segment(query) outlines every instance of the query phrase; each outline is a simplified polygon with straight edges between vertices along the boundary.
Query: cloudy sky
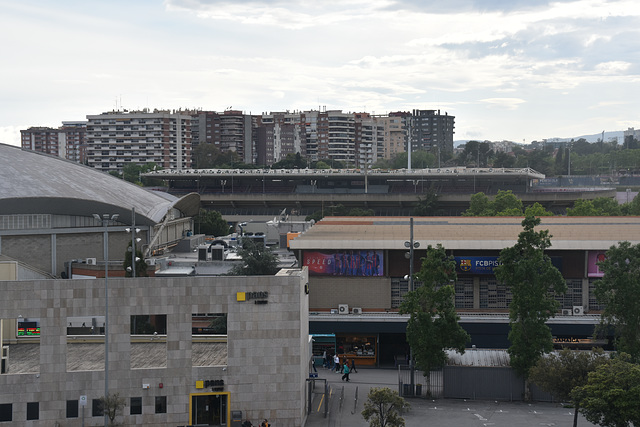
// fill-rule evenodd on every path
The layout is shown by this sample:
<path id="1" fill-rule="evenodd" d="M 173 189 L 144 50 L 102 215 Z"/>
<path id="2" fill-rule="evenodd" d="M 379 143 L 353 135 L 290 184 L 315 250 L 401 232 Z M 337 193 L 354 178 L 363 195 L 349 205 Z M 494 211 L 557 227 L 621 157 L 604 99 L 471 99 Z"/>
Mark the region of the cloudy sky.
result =
<path id="1" fill-rule="evenodd" d="M 640 127 L 640 6 L 637 0 L 604 1 L 584 0 L 450 0 L 439 2 L 420 0 L 74 0 L 0 0 L 0 29 L 2 66 L 0 70 L 0 142 L 19 145 L 19 130 L 34 126 L 60 126 L 62 121 L 85 120 L 85 116 L 119 108 L 194 108 L 222 111 L 230 107 L 253 114 L 271 111 L 326 109 L 383 114 L 394 110 L 439 109 L 457 117 L 455 139 L 531 141 L 554 137 L 568 137 Z"/>

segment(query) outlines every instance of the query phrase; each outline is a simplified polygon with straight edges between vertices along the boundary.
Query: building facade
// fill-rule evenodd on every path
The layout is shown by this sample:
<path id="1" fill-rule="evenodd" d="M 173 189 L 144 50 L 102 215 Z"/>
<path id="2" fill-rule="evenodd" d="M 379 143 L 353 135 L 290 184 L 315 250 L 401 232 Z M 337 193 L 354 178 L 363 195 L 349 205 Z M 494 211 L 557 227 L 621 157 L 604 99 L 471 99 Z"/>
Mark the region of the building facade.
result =
<path id="1" fill-rule="evenodd" d="M 105 371 L 105 341 L 104 337 L 105 283 L 101 280 L 50 280 L 0 281 L 0 347 L 6 355 L 0 375 L 0 425 L 23 426 L 88 426 L 104 425 L 98 401 L 106 391 L 124 398 L 125 406 L 115 421 L 128 425 L 150 425 L 159 426 L 194 425 L 229 426 L 241 410 L 242 419 L 267 420 L 279 427 L 301 427 L 306 419 L 306 380 L 309 374 L 308 296 L 305 292 L 306 270 L 282 270 L 277 276 L 245 277 L 108 279 L 108 375 Z M 226 319 L 226 337 L 192 335 L 193 319 L 207 313 L 224 315 Z M 135 321 L 152 318 L 151 326 L 161 332 L 131 334 Z"/>
<path id="2" fill-rule="evenodd" d="M 99 170 L 106 171 L 121 171 L 126 164 L 143 165 L 147 163 L 156 163 L 159 167 L 180 170 L 191 167 L 191 115 L 184 112 L 156 111 L 152 112 L 146 111 L 119 111 L 87 116 L 87 146 L 86 150 L 87 164 Z"/>
<path id="3" fill-rule="evenodd" d="M 413 271 L 418 272 L 427 247 L 441 244 L 456 261 L 455 306 L 461 318 L 461 324 L 471 335 L 469 346 L 475 345 L 479 348 L 508 348 L 508 309 L 512 297 L 508 286 L 498 281 L 493 273 L 501 250 L 514 245 L 522 228 L 522 217 L 426 217 L 414 218 L 412 231 L 408 217 L 376 218 L 326 217 L 289 243 L 300 263 L 310 269 L 310 329 L 312 333 L 333 335 L 335 350 L 347 357 L 360 356 L 363 364 L 391 364 L 406 348 L 405 338 L 406 318 L 396 313 L 411 285 L 408 279 L 411 268 L 409 245 L 412 234 L 415 248 L 413 252 Z M 640 219 L 633 217 L 544 217 L 538 229 L 550 231 L 552 247 L 546 252 L 566 280 L 568 291 L 557 298 L 561 309 L 549 323 L 553 334 L 559 343 L 582 343 L 586 345 L 611 345 L 610 341 L 594 340 L 594 329 L 602 309 L 594 294 L 595 281 L 603 276 L 596 263 L 610 247 L 626 240 L 634 244 L 640 243 Z M 362 347 L 368 341 L 371 354 L 352 353 L 355 347 Z"/>

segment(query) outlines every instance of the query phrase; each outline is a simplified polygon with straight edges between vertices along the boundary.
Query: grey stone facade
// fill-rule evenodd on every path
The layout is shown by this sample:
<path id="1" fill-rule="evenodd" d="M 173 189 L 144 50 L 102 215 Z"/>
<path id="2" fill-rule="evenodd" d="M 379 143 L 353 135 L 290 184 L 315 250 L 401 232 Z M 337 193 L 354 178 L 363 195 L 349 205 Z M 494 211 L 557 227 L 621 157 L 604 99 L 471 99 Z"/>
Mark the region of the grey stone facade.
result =
<path id="1" fill-rule="evenodd" d="M 213 391 L 196 387 L 196 381 L 224 380 L 224 388 L 216 391 L 228 395 L 228 410 L 240 410 L 254 422 L 265 417 L 279 427 L 299 427 L 305 423 L 306 381 L 309 369 L 308 296 L 305 292 L 308 276 L 307 270 L 282 270 L 277 276 L 227 277 L 109 279 L 109 390 L 125 398 L 127 405 L 118 420 L 125 425 L 177 426 L 190 424 L 190 396 Z M 89 403 L 85 410 L 85 426 L 103 425 L 103 417 L 91 417 L 91 401 L 104 395 L 104 370 L 67 372 L 67 318 L 104 314 L 104 279 L 92 280 L 0 281 L 0 318 L 15 320 L 20 316 L 40 319 L 40 364 L 38 373 L 0 374 L 0 404 L 12 403 L 12 426 L 80 426 L 83 418 L 66 418 L 66 402 L 86 395 Z M 130 315 L 167 315 L 166 368 L 131 369 Z M 228 313 L 227 365 L 192 366 L 192 317 L 193 313 Z M 39 421 L 26 421 L 27 402 L 39 402 Z M 142 415 L 129 415 L 130 397 L 142 397 Z M 166 396 L 166 414 L 155 414 L 156 396 Z M 260 305 L 253 299 L 238 302 L 238 292 L 259 293 Z"/>

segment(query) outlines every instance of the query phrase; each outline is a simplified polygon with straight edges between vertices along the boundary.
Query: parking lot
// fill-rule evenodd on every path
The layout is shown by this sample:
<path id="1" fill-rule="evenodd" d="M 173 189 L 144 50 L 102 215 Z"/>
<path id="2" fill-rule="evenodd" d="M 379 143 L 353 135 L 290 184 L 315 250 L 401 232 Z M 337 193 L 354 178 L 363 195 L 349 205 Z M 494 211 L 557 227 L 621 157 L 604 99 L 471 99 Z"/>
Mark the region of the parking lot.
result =
<path id="1" fill-rule="evenodd" d="M 407 427 L 419 426 L 442 427 L 466 427 L 489 426 L 520 427 L 538 426 L 573 426 L 573 408 L 566 408 L 559 404 L 468 400 L 408 398 L 408 402 L 412 407 L 403 414 Z M 322 389 L 322 381 L 317 381 L 311 412 L 304 427 L 368 427 L 369 425 L 361 415 L 368 392 L 372 387 L 388 387 L 394 390 L 398 390 L 397 373 L 394 369 L 359 369 L 357 373 L 352 373 L 350 383 L 341 381 L 341 375 L 325 369 L 319 368 L 319 379 L 326 379 L 330 389 L 327 417 L 324 416 L 324 396 L 320 393 Z M 582 427 L 594 426 L 580 415 L 578 425 Z"/>

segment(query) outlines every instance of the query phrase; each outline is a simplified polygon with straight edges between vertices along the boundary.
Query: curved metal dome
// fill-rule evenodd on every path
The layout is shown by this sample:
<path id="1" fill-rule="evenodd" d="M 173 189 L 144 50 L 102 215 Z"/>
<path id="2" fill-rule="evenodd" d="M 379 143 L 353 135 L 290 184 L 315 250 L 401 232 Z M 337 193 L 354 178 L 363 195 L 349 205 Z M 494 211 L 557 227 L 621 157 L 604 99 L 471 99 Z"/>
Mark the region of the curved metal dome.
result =
<path id="1" fill-rule="evenodd" d="M 153 225 L 162 221 L 168 211 L 173 208 L 177 209 L 187 216 L 195 216 L 199 208 L 199 195 L 194 193 L 178 198 L 170 199 L 146 190 L 138 186 L 87 166 L 55 157 L 0 143 L 0 215 L 23 214 L 45 214 L 91 216 L 95 213 L 120 214 L 120 221 L 127 223 L 132 208 L 136 209 L 136 224 Z"/>

